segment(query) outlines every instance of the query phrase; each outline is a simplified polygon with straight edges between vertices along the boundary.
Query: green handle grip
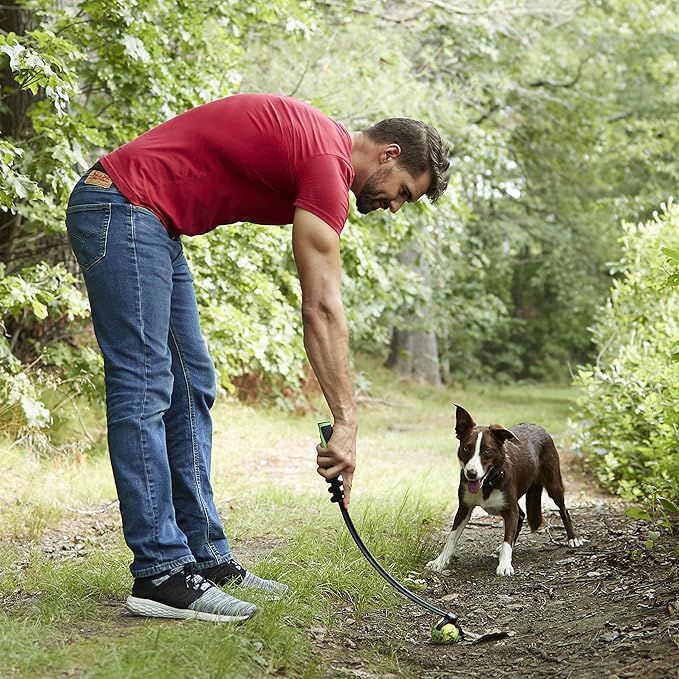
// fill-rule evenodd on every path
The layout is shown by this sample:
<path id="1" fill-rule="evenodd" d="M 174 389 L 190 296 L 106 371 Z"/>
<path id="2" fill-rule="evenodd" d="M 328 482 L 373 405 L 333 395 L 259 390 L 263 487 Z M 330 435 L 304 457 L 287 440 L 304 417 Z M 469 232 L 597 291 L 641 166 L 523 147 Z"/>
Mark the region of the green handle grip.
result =
<path id="1" fill-rule="evenodd" d="M 331 495 L 331 502 L 337 502 L 341 505 L 343 501 L 343 489 L 342 482 L 339 476 L 333 479 L 326 479 L 327 483 L 329 483 L 329 491 Z M 332 435 L 332 427 L 331 423 L 327 421 L 319 422 L 318 424 L 319 433 L 321 441 L 321 446 L 325 449 Z"/>
<path id="2" fill-rule="evenodd" d="M 318 422 L 319 433 L 321 441 L 321 447 L 326 448 L 329 440 L 332 435 L 332 424 L 328 421 Z"/>

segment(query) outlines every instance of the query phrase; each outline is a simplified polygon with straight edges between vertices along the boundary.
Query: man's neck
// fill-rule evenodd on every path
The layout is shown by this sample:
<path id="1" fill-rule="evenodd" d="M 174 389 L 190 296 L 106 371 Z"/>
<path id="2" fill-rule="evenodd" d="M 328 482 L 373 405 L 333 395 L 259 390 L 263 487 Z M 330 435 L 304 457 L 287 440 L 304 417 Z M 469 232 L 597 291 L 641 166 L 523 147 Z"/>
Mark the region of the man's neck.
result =
<path id="1" fill-rule="evenodd" d="M 361 191 L 365 183 L 371 174 L 370 163 L 372 144 L 363 132 L 352 132 L 351 137 L 352 141 L 351 160 L 355 175 L 351 188 L 352 192 L 356 195 Z"/>

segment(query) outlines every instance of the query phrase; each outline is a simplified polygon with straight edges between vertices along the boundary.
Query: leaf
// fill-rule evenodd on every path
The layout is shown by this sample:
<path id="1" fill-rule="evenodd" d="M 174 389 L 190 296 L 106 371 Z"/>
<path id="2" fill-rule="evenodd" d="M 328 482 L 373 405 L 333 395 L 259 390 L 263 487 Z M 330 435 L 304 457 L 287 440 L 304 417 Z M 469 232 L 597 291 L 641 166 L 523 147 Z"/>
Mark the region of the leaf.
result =
<path id="1" fill-rule="evenodd" d="M 48 317 L 48 313 L 47 308 L 45 304 L 36 299 L 32 300 L 32 307 L 35 314 L 38 318 L 42 320 Z"/>
<path id="2" fill-rule="evenodd" d="M 679 248 L 662 247 L 661 250 L 667 257 L 672 259 L 679 260 Z"/>
<path id="3" fill-rule="evenodd" d="M 139 38 L 126 34 L 123 40 L 123 43 L 125 47 L 125 51 L 134 59 L 146 64 L 150 62 L 151 58 L 143 42 Z"/>
<path id="4" fill-rule="evenodd" d="M 666 498 L 662 497 L 658 497 L 658 501 L 663 507 L 666 510 L 673 513 L 679 513 L 679 506 L 672 501 Z M 679 357 L 679 352 L 675 356 Z"/>
<path id="5" fill-rule="evenodd" d="M 10 69 L 17 70 L 20 66 L 20 57 L 26 48 L 17 42 L 11 45 L 6 44 L 2 45 L 0 43 L 0 52 L 4 52 L 10 59 Z"/>
<path id="6" fill-rule="evenodd" d="M 516 632 L 512 630 L 504 630 L 497 628 L 493 628 L 484 631 L 480 634 L 473 633 L 465 630 L 464 634 L 467 640 L 471 641 L 473 644 L 477 644 L 490 641 L 494 641 L 515 636 Z"/>
<path id="7" fill-rule="evenodd" d="M 650 521 L 651 518 L 647 511 L 640 507 L 636 506 L 637 507 L 630 507 L 625 511 L 625 515 L 633 519 L 638 520 Z"/>
<path id="8" fill-rule="evenodd" d="M 662 247 L 661 250 L 663 254 L 667 256 L 672 258 L 679 259 L 679 248 Z"/>

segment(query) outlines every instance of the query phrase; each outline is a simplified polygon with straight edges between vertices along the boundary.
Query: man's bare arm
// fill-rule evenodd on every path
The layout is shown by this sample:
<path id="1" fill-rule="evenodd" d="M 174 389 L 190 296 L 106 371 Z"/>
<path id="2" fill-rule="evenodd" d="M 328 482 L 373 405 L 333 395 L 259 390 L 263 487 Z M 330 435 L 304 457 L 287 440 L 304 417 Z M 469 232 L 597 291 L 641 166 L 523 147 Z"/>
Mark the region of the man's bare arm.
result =
<path id="1" fill-rule="evenodd" d="M 302 310 L 305 349 L 333 416 L 333 436 L 326 449 L 317 448 L 318 473 L 326 479 L 332 479 L 341 473 L 344 483 L 345 507 L 349 504 L 355 461 L 357 426 L 357 415 L 349 357 L 349 335 L 340 291 L 341 273 L 338 235 L 328 224 L 308 211 L 296 208 L 293 226 L 293 251 L 302 289 Z"/>

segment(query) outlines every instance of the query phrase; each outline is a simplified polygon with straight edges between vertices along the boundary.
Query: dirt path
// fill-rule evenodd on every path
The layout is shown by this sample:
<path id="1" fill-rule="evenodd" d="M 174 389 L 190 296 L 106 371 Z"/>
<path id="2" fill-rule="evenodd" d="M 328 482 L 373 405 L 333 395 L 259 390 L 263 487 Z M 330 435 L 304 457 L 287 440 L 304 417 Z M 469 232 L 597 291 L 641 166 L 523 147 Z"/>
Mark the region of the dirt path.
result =
<path id="1" fill-rule="evenodd" d="M 502 539 L 502 521 L 488 515 L 472 519 L 459 545 L 460 553 L 447 572 L 439 575 L 422 570 L 427 589 L 417 592 L 442 608 L 455 611 L 471 637 L 458 644 L 439 646 L 429 641 L 433 617 L 405 601 L 397 615 L 369 615 L 352 624 L 344 638 L 325 639 L 322 652 L 330 659 L 329 676 L 374 677 L 364 659 L 372 654 L 397 657 L 401 669 L 397 677 L 429 678 L 552 677 L 595 678 L 679 677 L 679 555 L 673 549 L 677 539 L 664 533 L 653 550 L 644 547 L 650 526 L 625 518 L 623 504 L 604 496 L 587 483 L 572 459 L 565 459 L 565 474 L 570 480 L 571 515 L 577 530 L 587 541 L 580 549 L 569 549 L 557 511 L 546 510 L 547 527 L 537 533 L 522 532 L 514 552 L 514 577 L 497 577 L 495 551 Z"/>

